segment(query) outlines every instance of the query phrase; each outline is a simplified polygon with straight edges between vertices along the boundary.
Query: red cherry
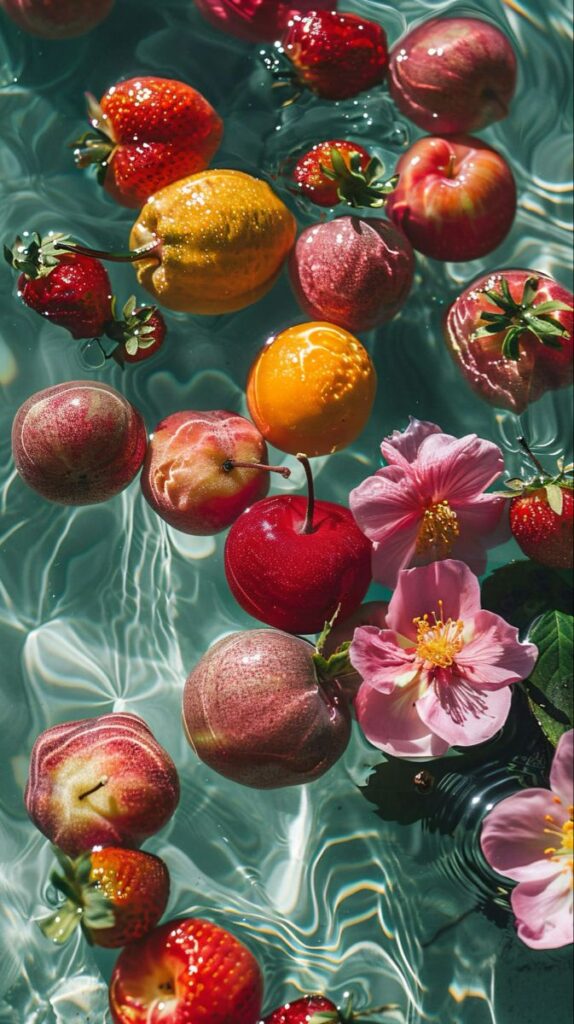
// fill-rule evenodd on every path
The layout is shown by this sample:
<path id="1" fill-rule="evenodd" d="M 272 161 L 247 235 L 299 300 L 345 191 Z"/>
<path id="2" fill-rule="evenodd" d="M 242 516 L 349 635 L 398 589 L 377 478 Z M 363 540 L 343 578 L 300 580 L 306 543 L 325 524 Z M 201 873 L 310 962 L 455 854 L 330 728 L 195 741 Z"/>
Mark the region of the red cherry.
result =
<path id="1" fill-rule="evenodd" d="M 308 501 L 295 495 L 276 495 L 258 502 L 240 516 L 230 530 L 225 549 L 225 570 L 230 589 L 242 608 L 260 621 L 287 632 L 308 634 L 320 631 L 339 607 L 342 620 L 353 612 L 362 601 L 371 580 L 371 546 L 357 526 L 349 510 L 334 503 L 314 500 L 311 475 L 307 460 L 301 457 L 307 473 L 310 491 Z"/>

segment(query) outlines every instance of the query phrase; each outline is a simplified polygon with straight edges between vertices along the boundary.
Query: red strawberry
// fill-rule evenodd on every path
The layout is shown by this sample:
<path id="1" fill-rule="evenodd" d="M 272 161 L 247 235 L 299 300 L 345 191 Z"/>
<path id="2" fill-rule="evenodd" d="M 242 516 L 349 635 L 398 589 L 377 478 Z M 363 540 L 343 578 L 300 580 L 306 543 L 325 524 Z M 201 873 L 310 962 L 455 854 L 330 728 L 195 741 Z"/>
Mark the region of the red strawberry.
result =
<path id="1" fill-rule="evenodd" d="M 93 96 L 88 95 L 88 113 L 93 129 L 77 141 L 74 154 L 77 166 L 83 167 L 93 163 L 99 165 L 99 181 L 115 200 L 125 206 L 140 208 L 151 195 L 172 182 L 206 169 L 219 146 L 223 130 L 222 120 L 204 97 L 192 87 L 179 81 L 152 77 L 142 77 L 121 82 L 111 87 L 98 104 Z"/>
<path id="2" fill-rule="evenodd" d="M 386 75 L 389 61 L 386 34 L 380 25 L 357 15 L 317 11 L 306 15 L 294 13 L 288 23 L 281 40 L 284 51 L 294 70 L 298 82 L 325 99 L 338 100 L 353 97 L 365 90 L 382 83 Z"/>
<path id="3" fill-rule="evenodd" d="M 54 849 L 63 873 L 52 872 L 51 883 L 66 896 L 66 901 L 52 916 L 39 923 L 43 933 L 57 943 L 64 943 L 69 939 L 77 926 L 81 926 L 89 942 L 108 948 L 117 948 L 142 938 L 155 926 L 165 910 L 169 894 L 169 874 L 163 861 L 153 855 L 136 850 L 112 847 L 97 847 L 74 860 Z"/>
<path id="4" fill-rule="evenodd" d="M 156 307 L 148 306 L 136 307 L 136 299 L 132 296 L 123 307 L 121 320 L 114 320 L 106 326 L 107 336 L 118 342 L 117 348 L 111 353 L 111 357 L 121 364 L 126 363 L 137 363 L 145 360 L 155 353 L 162 345 L 166 334 L 166 327 L 162 316 Z"/>
<path id="5" fill-rule="evenodd" d="M 205 920 L 185 918 L 171 921 L 153 931 L 144 939 L 126 948 L 117 960 L 110 983 L 110 1005 L 114 1024 L 181 1024 L 257 1024 L 261 1007 L 263 981 L 260 969 L 253 955 L 232 935 L 220 927 Z"/>
<path id="6" fill-rule="evenodd" d="M 343 1010 L 339 1009 L 332 1001 L 322 995 L 308 995 L 300 999 L 287 1003 L 271 1012 L 260 1024 L 360 1024 L 371 1020 L 375 1016 L 397 1008 L 394 1004 L 383 1006 L 367 1011 L 352 1011 L 352 1000 L 348 1001 L 347 1007 Z"/>
<path id="7" fill-rule="evenodd" d="M 573 309 L 574 301 L 572 294 L 546 274 L 527 270 L 509 269 L 487 273 L 471 284 L 455 301 L 448 311 L 445 326 L 445 337 L 451 353 L 471 387 L 489 403 L 519 414 L 548 390 L 562 388 L 571 385 L 574 353 Z"/>
<path id="8" fill-rule="evenodd" d="M 300 158 L 295 165 L 292 174 L 300 192 L 317 205 L 325 207 L 331 207 L 343 202 L 353 207 L 382 207 L 396 180 L 382 181 L 385 166 L 376 158 L 372 158 L 362 146 L 343 140 L 333 140 L 317 144 Z"/>
<path id="9" fill-rule="evenodd" d="M 75 339 L 97 337 L 104 332 L 105 326 L 112 318 L 112 301 L 111 286 L 106 270 L 99 260 L 84 255 L 58 252 L 56 245 L 67 237 L 60 234 L 50 234 L 43 242 L 38 233 L 26 233 L 16 239 L 13 249 L 5 247 L 4 254 L 9 264 L 15 269 L 22 272 L 18 280 L 19 295 L 28 306 L 52 322 L 67 329 Z"/>
<path id="10" fill-rule="evenodd" d="M 539 470 L 539 475 L 530 481 L 513 480 L 508 483 L 514 494 L 510 506 L 510 524 L 512 532 L 522 551 L 530 558 L 542 564 L 553 568 L 572 569 L 574 565 L 574 482 L 572 478 L 572 467 L 563 468 L 563 464 L 559 461 L 559 475 L 551 477 L 532 453 L 523 438 L 519 438 L 519 442 Z"/>

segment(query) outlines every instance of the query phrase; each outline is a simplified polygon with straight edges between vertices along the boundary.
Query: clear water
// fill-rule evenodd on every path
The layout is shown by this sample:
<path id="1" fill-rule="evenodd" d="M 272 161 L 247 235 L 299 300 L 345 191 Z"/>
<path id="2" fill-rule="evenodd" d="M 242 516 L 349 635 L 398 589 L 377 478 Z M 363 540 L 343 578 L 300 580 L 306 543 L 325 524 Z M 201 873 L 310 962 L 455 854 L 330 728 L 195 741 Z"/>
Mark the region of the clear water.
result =
<path id="1" fill-rule="evenodd" d="M 172 824 L 146 846 L 166 859 L 173 881 L 169 915 L 201 914 L 229 926 L 258 954 L 266 974 L 266 1008 L 305 991 L 355 992 L 359 1006 L 396 1000 L 408 1024 L 564 1024 L 571 1019 L 570 950 L 534 953 L 517 942 L 500 885 L 479 859 L 475 841 L 485 806 L 543 772 L 530 729 L 517 719 L 502 740 L 475 756 L 443 761 L 431 797 L 415 793 L 412 765 L 390 764 L 356 734 L 343 760 L 313 786 L 259 794 L 227 782 L 198 763 L 185 742 L 180 724 L 180 694 L 186 674 L 210 643 L 227 632 L 252 625 L 227 593 L 222 570 L 222 539 L 193 539 L 177 534 L 153 516 L 134 485 L 106 505 L 72 510 L 46 504 L 15 477 L 8 443 L 11 420 L 18 405 L 33 391 L 67 379 L 98 377 L 121 389 L 143 411 L 150 431 L 162 416 L 183 407 L 244 409 L 243 390 L 248 365 L 266 337 L 301 317 L 284 278 L 258 306 L 233 316 L 203 319 L 168 313 L 169 343 L 154 360 L 121 374 L 116 366 L 87 370 L 77 345 L 17 302 L 12 274 L 0 272 L 0 343 L 2 510 L 0 729 L 0 1023 L 8 1024 L 101 1024 L 107 1017 L 107 983 L 115 955 L 92 950 L 80 939 L 60 952 L 47 944 L 33 922 L 42 909 L 51 857 L 47 844 L 26 818 L 22 797 L 30 748 L 38 732 L 56 723 L 125 708 L 143 716 L 177 762 L 184 791 Z M 3 19 L 0 47 L 0 235 L 8 241 L 23 228 L 64 230 L 100 247 L 125 244 L 132 215 L 108 200 L 88 174 L 75 171 L 67 144 L 83 125 L 83 96 L 138 73 L 185 79 L 202 90 L 225 118 L 226 136 L 216 163 L 272 174 L 286 155 L 308 143 L 346 133 L 367 143 L 390 164 L 418 132 L 397 116 L 385 92 L 330 106 L 308 97 L 286 112 L 278 111 L 251 49 L 205 27 L 189 0 L 118 0 L 115 14 L 93 34 L 73 43 L 41 43 L 19 33 Z M 482 134 L 512 160 L 520 191 L 519 213 L 509 239 L 484 262 L 444 266 L 419 257 L 416 284 L 403 313 L 389 326 L 365 338 L 378 367 L 380 387 L 375 413 L 359 443 L 330 460 L 317 460 L 318 489 L 322 498 L 346 502 L 348 491 L 376 466 L 379 441 L 413 413 L 459 435 L 472 429 L 504 446 L 513 476 L 521 470 L 515 435 L 525 431 L 550 460 L 567 440 L 571 420 L 569 393 L 547 396 L 518 420 L 483 404 L 462 384 L 441 341 L 442 311 L 464 283 L 487 267 L 519 265 L 549 272 L 570 286 L 571 150 L 570 4 L 562 0 L 487 0 L 483 3 L 348 0 L 343 7 L 380 19 L 393 42 L 416 19 L 441 12 L 487 15 L 507 31 L 520 55 L 520 82 L 510 118 Z M 130 268 L 113 268 L 114 289 L 126 298 L 135 283 Z M 510 545 L 493 553 L 490 569 L 518 553 Z M 302 482 L 296 471 L 280 488 L 298 488 Z M 312 221 L 312 210 L 300 208 L 301 224 Z M 514 756 L 513 770 L 500 767 Z"/>

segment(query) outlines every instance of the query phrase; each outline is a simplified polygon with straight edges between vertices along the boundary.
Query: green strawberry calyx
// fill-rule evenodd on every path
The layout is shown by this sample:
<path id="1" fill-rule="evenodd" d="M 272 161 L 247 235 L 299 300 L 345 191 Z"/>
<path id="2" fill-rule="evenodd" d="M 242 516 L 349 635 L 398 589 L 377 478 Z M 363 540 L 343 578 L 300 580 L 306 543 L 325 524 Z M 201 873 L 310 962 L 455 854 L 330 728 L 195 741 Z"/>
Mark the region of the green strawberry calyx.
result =
<path id="1" fill-rule="evenodd" d="M 518 442 L 538 471 L 537 475 L 527 480 L 520 478 L 510 478 L 505 483 L 509 491 L 494 492 L 497 496 L 512 499 L 526 497 L 542 490 L 546 492 L 546 498 L 551 509 L 556 515 L 562 516 L 565 490 L 574 490 L 574 464 L 565 465 L 563 457 L 557 460 L 558 473 L 552 474 L 548 473 L 530 448 L 524 437 L 519 437 Z"/>
<path id="2" fill-rule="evenodd" d="M 49 232 L 44 239 L 36 232 L 24 231 L 21 236 L 17 236 L 12 246 L 4 246 L 4 256 L 7 262 L 12 268 L 30 279 L 35 279 L 48 276 L 61 261 L 62 255 L 60 248 L 61 243 L 67 244 L 70 240 L 69 236 L 62 233 Z"/>
<path id="3" fill-rule="evenodd" d="M 308 1024 L 372 1024 L 373 1018 L 383 1016 L 393 1011 L 397 1011 L 399 1008 L 397 1004 L 388 1004 L 367 1010 L 354 1011 L 352 997 L 350 997 L 343 1008 L 339 1007 L 332 1010 L 321 1010 L 313 1012 L 309 1018 Z"/>
<path id="4" fill-rule="evenodd" d="M 103 184 L 109 161 L 117 143 L 111 122 L 105 114 L 95 97 L 90 93 L 86 93 L 87 113 L 93 129 L 83 133 L 80 137 L 69 144 L 73 151 L 74 160 L 77 167 L 83 168 L 93 164 L 97 165 L 97 179 L 99 184 Z"/>
<path id="5" fill-rule="evenodd" d="M 37 922 L 43 934 L 57 944 L 64 944 L 69 940 L 77 927 L 81 927 L 87 940 L 91 944 L 91 931 L 114 927 L 116 920 L 112 902 L 105 896 L 97 882 L 91 881 L 92 862 L 90 852 L 84 853 L 74 860 L 55 847 L 53 851 L 61 871 L 53 870 L 50 876 L 50 882 L 65 898 L 64 902 L 51 914 Z"/>
<path id="6" fill-rule="evenodd" d="M 384 206 L 387 198 L 396 187 L 400 176 L 396 175 L 384 180 L 385 165 L 375 156 L 370 160 L 366 168 L 362 170 L 360 152 L 350 152 L 348 163 L 336 147 L 330 150 L 331 168 L 321 163 L 320 168 L 323 176 L 337 184 L 337 195 L 340 201 L 354 208 L 380 208 Z"/>
<path id="7" fill-rule="evenodd" d="M 547 301 L 534 303 L 538 291 L 540 279 L 533 275 L 525 281 L 521 298 L 519 303 L 512 297 L 507 279 L 501 275 L 500 290 L 486 289 L 482 292 L 501 312 L 481 312 L 480 319 L 487 323 L 473 333 L 473 340 L 504 332 L 502 356 L 516 362 L 520 357 L 520 337 L 525 333 L 530 333 L 544 346 L 557 349 L 563 348 L 561 338 L 568 338 L 568 332 L 553 314 L 560 311 L 565 312 L 572 311 L 572 307 L 560 301 Z"/>
<path id="8" fill-rule="evenodd" d="M 114 319 L 107 324 L 105 329 L 107 336 L 125 348 L 125 352 L 130 355 L 134 355 L 140 350 L 144 350 L 154 345 L 156 327 L 151 321 L 153 316 L 157 313 L 157 306 L 143 306 L 137 310 L 135 296 L 131 296 L 124 305 L 121 312 L 121 318 L 116 318 L 116 298 L 112 299 L 112 310 Z"/>

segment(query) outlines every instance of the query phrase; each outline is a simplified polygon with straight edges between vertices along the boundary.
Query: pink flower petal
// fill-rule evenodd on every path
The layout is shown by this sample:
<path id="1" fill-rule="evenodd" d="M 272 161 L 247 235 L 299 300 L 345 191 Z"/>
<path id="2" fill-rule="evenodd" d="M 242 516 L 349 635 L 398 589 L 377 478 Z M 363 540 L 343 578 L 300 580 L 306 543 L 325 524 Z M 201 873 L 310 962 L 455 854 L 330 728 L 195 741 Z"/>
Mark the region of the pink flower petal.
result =
<path id="1" fill-rule="evenodd" d="M 396 430 L 381 443 L 381 451 L 388 464 L 396 464 L 405 467 L 416 460 L 419 448 L 423 440 L 430 435 L 441 432 L 441 428 L 432 423 L 419 420 L 410 416 L 408 426 L 403 432 Z"/>
<path id="2" fill-rule="evenodd" d="M 359 528 L 372 541 L 382 542 L 387 536 L 405 528 L 412 530 L 415 541 L 422 512 L 419 497 L 414 485 L 408 481 L 391 479 L 399 473 L 394 467 L 389 467 L 366 479 L 356 488 L 351 491 L 349 497 L 349 506 Z"/>
<path id="3" fill-rule="evenodd" d="M 538 657 L 538 650 L 535 645 L 527 642 L 520 642 L 517 629 L 492 612 L 481 610 L 474 617 L 474 636 L 456 656 L 456 669 L 474 687 L 490 690 L 509 685 L 527 678 L 533 669 Z"/>
<path id="4" fill-rule="evenodd" d="M 552 878 L 544 877 L 519 884 L 511 895 L 511 905 L 516 918 L 518 935 L 525 944 L 534 949 L 550 949 L 562 947 L 573 942 L 573 901 L 571 881 L 571 875 L 568 870 L 560 872 L 555 864 L 555 873 Z"/>
<path id="5" fill-rule="evenodd" d="M 436 675 L 434 682 L 417 703 L 417 712 L 429 729 L 444 740 L 450 745 L 465 746 L 472 746 L 490 739 L 504 724 L 508 716 L 511 700 L 511 692 L 509 686 L 496 690 L 474 689 L 472 686 L 445 669 L 441 673 L 441 681 Z"/>
<path id="6" fill-rule="evenodd" d="M 432 617 L 433 612 L 439 613 L 438 600 L 442 601 L 444 619 L 461 620 L 468 623 L 480 609 L 480 587 L 477 579 L 464 563 L 450 559 L 401 572 L 396 589 L 390 602 L 387 618 L 389 628 L 409 638 L 416 638 L 416 627 L 412 620 L 427 613 Z"/>
<path id="7" fill-rule="evenodd" d="M 363 680 L 372 687 L 384 693 L 391 693 L 395 687 L 413 679 L 417 673 L 414 663 L 414 653 L 409 653 L 400 644 L 396 634 L 388 630 L 380 630 L 373 626 L 362 626 L 355 629 L 349 652 L 350 661 Z"/>
<path id="8" fill-rule="evenodd" d="M 490 494 L 478 494 L 470 501 L 459 502 L 455 499 L 449 500 L 452 509 L 456 512 L 461 535 L 482 536 L 489 538 L 497 529 L 507 504 L 505 499 Z M 498 539 L 498 544 L 507 538 L 503 536 Z"/>
<path id="9" fill-rule="evenodd" d="M 379 543 L 374 543 L 372 553 L 372 571 L 373 579 L 392 590 L 396 587 L 400 571 L 409 565 L 415 552 L 418 521 L 410 525 L 404 525 Z"/>
<path id="10" fill-rule="evenodd" d="M 422 443 L 418 452 L 416 468 L 419 483 L 434 501 L 444 499 L 461 502 L 468 501 L 482 493 L 504 470 L 504 461 L 501 450 L 493 443 L 479 438 L 473 434 L 459 439 L 445 434 L 435 434 L 426 438 Z"/>
<path id="11" fill-rule="evenodd" d="M 550 774 L 550 784 L 553 791 L 562 801 L 566 809 L 574 803 L 574 730 L 570 730 L 561 737 L 556 749 Z"/>
<path id="12" fill-rule="evenodd" d="M 419 691 L 419 685 L 415 682 L 408 686 L 398 687 L 390 694 L 384 694 L 365 683 L 360 687 L 355 703 L 355 709 L 359 724 L 369 742 L 386 753 L 396 756 L 409 758 L 442 756 L 447 750 L 449 746 L 430 731 L 421 721 L 416 710 L 416 701 Z"/>
<path id="13" fill-rule="evenodd" d="M 481 843 L 482 851 L 489 865 L 497 872 L 519 882 L 548 878 L 554 875 L 556 866 L 543 851 L 554 844 L 544 829 L 548 826 L 544 815 L 555 814 L 556 806 L 553 802 L 551 793 L 548 789 L 534 788 L 516 793 L 502 800 L 489 813 L 482 824 Z"/>

